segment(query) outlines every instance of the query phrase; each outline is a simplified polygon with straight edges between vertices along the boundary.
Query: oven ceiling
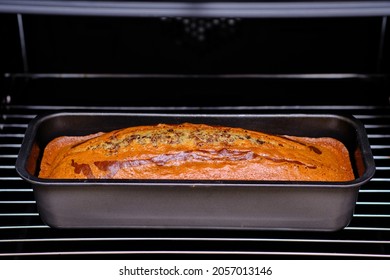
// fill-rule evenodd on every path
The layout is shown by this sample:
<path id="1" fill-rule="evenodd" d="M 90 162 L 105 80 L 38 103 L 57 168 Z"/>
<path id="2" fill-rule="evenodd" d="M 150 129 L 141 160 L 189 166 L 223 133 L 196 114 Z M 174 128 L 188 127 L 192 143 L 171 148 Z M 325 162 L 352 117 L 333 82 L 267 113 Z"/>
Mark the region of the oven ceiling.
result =
<path id="1" fill-rule="evenodd" d="M 77 15 L 118 16 L 151 16 L 155 17 L 168 16 L 211 17 L 261 17 L 265 18 L 276 17 L 339 17 L 359 16 L 363 17 L 372 16 L 386 16 L 390 14 L 390 1 L 247 1 L 243 2 L 239 1 L 60 1 L 56 0 L 46 1 L 22 0 L 8 1 L 1 0 L 0 3 L 0 12 L 7 13 L 38 14 Z"/>

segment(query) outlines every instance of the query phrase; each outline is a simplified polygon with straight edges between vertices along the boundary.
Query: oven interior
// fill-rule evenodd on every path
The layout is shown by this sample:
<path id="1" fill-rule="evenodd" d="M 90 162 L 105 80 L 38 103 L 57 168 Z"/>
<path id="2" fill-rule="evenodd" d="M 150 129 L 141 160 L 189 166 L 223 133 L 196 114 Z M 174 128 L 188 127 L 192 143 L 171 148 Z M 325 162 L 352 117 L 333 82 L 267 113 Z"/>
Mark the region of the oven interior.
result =
<path id="1" fill-rule="evenodd" d="M 359 9 L 347 9 L 336 1 L 318 7 L 309 5 L 290 10 L 295 1 L 267 3 L 274 11 L 265 12 L 261 2 L 239 3 L 203 2 L 196 4 L 176 1 L 177 9 L 164 9 L 164 2 L 143 1 L 142 9 L 128 1 L 112 3 L 105 1 L 75 1 L 14 1 L 0 1 L 0 116 L 0 258 L 143 258 L 156 257 L 179 258 L 208 257 L 215 254 L 222 258 L 390 258 L 390 109 L 389 103 L 390 37 L 387 19 L 388 1 L 382 1 L 380 7 L 363 6 Z M 15 162 L 28 124 L 36 115 L 59 111 L 144 113 L 277 114 L 293 113 L 298 114 L 315 113 L 353 115 L 365 125 L 376 164 L 375 177 L 360 189 L 353 219 L 345 229 L 331 233 L 246 230 L 172 230 L 152 229 L 64 230 L 48 228 L 40 219 L 31 186 L 20 178 L 15 170 Z M 225 8 L 234 4 L 241 9 Z"/>

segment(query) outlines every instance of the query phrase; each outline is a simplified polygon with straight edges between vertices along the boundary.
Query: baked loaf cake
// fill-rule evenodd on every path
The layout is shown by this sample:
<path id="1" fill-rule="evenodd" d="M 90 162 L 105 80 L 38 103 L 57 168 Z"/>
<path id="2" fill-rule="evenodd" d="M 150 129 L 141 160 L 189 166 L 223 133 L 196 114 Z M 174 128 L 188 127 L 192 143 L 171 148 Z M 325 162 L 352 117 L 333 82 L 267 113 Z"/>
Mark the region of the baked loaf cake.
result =
<path id="1" fill-rule="evenodd" d="M 39 177 L 44 178 L 69 179 L 99 179 L 103 178 L 114 179 L 187 179 L 220 180 L 277 180 L 300 181 L 344 181 L 353 180 L 354 176 L 346 147 L 340 141 L 330 138 L 313 138 L 289 136 L 278 136 L 237 128 L 184 123 L 179 125 L 157 124 L 159 125 L 131 127 L 106 133 L 99 133 L 86 136 L 76 137 L 63 136 L 52 140 L 46 147 L 43 155 Z"/>

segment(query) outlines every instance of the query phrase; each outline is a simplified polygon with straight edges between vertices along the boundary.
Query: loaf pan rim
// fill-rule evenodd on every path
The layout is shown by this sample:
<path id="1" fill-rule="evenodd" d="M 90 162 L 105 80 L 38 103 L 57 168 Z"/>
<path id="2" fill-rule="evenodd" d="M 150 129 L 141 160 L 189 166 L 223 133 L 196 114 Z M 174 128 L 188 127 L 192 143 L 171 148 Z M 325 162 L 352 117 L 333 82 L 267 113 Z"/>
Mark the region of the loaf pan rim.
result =
<path id="1" fill-rule="evenodd" d="M 16 170 L 20 177 L 32 184 L 39 186 L 60 186 L 64 184 L 78 186 L 82 185 L 91 186 L 102 186 L 115 185 L 129 187 L 136 185 L 159 186 L 163 187 L 175 185 L 187 185 L 199 187 L 209 187 L 210 185 L 221 186 L 236 186 L 243 187 L 247 186 L 278 187 L 327 187 L 350 188 L 360 187 L 372 178 L 375 172 L 375 164 L 364 126 L 359 120 L 352 115 L 342 114 L 319 114 L 315 113 L 311 114 L 304 113 L 268 114 L 199 114 L 165 113 L 140 113 L 118 112 L 81 112 L 69 110 L 70 111 L 49 112 L 35 116 L 29 123 L 15 164 Z M 352 180 L 343 182 L 333 181 L 275 181 L 261 180 L 257 181 L 253 180 L 248 181 L 234 180 L 182 180 L 136 179 L 43 179 L 29 173 L 26 169 L 26 156 L 31 150 L 37 131 L 37 127 L 42 123 L 48 119 L 63 116 L 72 116 L 70 115 L 85 116 L 97 116 L 156 117 L 198 117 L 202 118 L 213 117 L 221 117 L 225 118 L 232 117 L 264 117 L 269 118 L 284 117 L 293 118 L 304 117 L 309 118 L 313 117 L 318 118 L 336 118 L 350 123 L 356 130 L 357 136 L 360 136 L 359 141 L 365 163 L 365 171 L 361 176 Z"/>

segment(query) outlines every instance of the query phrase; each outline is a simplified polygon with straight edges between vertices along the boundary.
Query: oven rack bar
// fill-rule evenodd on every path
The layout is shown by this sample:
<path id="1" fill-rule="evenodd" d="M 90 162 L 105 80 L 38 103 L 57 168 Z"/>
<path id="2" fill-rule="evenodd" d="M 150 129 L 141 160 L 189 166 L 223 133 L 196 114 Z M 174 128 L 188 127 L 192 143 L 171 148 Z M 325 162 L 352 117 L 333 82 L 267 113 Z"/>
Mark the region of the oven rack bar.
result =
<path id="1" fill-rule="evenodd" d="M 218 1 L 107 1 L 74 1 L 42 0 L 38 1 L 18 0 L 0 0 L 0 12 L 4 13 L 64 15 L 103 16 L 154 17 L 252 17 L 263 18 L 300 17 L 355 17 L 386 16 L 390 14 L 390 5 L 389 1 L 277 1 L 272 2 L 268 1 L 226 1 L 222 2 Z"/>

